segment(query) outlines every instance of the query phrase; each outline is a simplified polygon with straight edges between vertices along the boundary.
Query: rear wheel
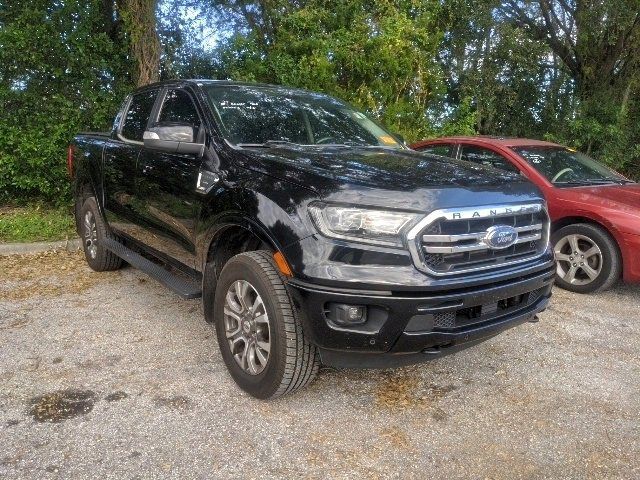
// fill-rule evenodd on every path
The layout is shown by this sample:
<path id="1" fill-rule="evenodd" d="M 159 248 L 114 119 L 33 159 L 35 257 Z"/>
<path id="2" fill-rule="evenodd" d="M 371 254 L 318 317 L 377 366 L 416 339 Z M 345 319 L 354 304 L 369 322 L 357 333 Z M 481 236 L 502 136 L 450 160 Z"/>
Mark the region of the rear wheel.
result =
<path id="1" fill-rule="evenodd" d="M 79 220 L 81 239 L 83 243 L 83 248 L 86 260 L 90 267 L 96 271 L 109 271 L 119 269 L 123 263 L 122 259 L 104 247 L 102 242 L 106 238 L 115 239 L 114 235 L 108 229 L 99 212 L 95 198 L 89 197 L 84 203 L 79 212 L 80 218 Z"/>
<path id="2" fill-rule="evenodd" d="M 621 261 L 616 243 L 606 231 L 600 227 L 589 224 L 574 224 L 562 228 L 555 232 L 552 236 L 557 266 L 556 273 L 556 284 L 565 289 L 579 293 L 589 293 L 608 289 L 619 279 L 621 272 Z"/>
<path id="3" fill-rule="evenodd" d="M 273 398 L 293 392 L 311 382 L 319 369 L 319 359 L 316 347 L 309 343 L 303 334 L 301 322 L 297 316 L 286 288 L 269 251 L 254 251 L 237 255 L 226 263 L 217 281 L 214 305 L 214 321 L 220 350 L 229 372 L 238 385 L 252 396 L 263 399 Z"/>

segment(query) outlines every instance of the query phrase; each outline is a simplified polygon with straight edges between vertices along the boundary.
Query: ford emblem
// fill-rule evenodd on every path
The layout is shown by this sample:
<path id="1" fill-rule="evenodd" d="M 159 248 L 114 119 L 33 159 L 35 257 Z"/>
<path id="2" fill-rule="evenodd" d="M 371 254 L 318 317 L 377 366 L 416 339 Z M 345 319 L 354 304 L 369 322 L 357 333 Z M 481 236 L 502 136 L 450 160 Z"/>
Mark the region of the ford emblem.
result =
<path id="1" fill-rule="evenodd" d="M 482 241 L 491 249 L 503 249 L 512 246 L 518 240 L 518 232 L 513 227 L 506 225 L 495 225 L 487 229 L 486 233 Z"/>

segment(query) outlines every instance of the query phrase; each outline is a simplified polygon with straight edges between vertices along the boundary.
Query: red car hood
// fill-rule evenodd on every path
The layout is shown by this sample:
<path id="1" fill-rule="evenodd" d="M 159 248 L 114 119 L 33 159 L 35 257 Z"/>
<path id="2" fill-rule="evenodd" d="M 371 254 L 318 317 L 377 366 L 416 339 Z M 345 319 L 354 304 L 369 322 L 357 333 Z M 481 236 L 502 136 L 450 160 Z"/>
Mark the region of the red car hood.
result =
<path id="1" fill-rule="evenodd" d="M 625 185 L 610 185 L 570 188 L 558 196 L 558 200 L 566 205 L 573 205 L 573 209 L 576 213 L 585 212 L 593 212 L 611 225 L 615 225 L 618 230 L 640 235 L 640 184 L 627 184 Z"/>
<path id="2" fill-rule="evenodd" d="M 603 206 L 611 208 L 615 208 L 621 206 L 630 207 L 636 209 L 640 209 L 640 184 L 628 184 L 624 185 L 610 185 L 587 187 L 579 188 L 580 194 L 577 196 L 579 200 L 590 203 L 594 203 L 594 201 Z"/>

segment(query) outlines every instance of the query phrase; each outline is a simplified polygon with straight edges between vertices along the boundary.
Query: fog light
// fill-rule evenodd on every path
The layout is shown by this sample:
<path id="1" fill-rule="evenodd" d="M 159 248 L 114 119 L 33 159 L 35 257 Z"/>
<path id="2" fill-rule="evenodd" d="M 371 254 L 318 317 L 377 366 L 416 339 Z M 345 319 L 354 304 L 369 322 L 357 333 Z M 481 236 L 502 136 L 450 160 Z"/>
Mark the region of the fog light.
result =
<path id="1" fill-rule="evenodd" d="M 328 318 L 337 324 L 342 325 L 351 325 L 362 324 L 366 322 L 367 309 L 365 306 L 333 303 L 327 305 L 327 314 Z"/>

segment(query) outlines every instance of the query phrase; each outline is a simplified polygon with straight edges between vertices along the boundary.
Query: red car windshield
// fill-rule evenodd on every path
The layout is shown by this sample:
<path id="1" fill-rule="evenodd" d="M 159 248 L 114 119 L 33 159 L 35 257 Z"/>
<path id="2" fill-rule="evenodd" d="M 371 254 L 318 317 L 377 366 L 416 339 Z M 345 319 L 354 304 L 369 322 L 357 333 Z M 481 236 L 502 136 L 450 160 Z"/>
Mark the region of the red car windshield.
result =
<path id="1" fill-rule="evenodd" d="M 525 146 L 521 147 L 510 147 L 551 182 L 559 186 L 583 185 L 588 184 L 627 183 L 633 183 L 621 175 L 586 155 L 577 151 L 565 147 L 547 146 Z"/>

